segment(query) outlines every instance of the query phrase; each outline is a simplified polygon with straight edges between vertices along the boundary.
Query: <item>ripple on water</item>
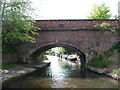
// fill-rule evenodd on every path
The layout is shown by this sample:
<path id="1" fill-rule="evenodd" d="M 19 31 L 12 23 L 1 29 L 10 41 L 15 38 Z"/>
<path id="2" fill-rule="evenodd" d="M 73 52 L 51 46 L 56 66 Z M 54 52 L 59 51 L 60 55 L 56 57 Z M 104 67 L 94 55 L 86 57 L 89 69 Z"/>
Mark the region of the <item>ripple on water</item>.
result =
<path id="1" fill-rule="evenodd" d="M 80 71 L 80 68 L 79 68 L 73 64 L 69 63 L 65 61 L 60 61 L 59 63 L 56 59 L 56 61 L 51 62 L 51 66 L 40 72 L 35 73 L 32 75 L 22 79 L 14 82 L 7 86 L 5 87 L 20 88 L 117 88 L 118 86 L 118 81 L 114 80 L 110 78 L 104 78 L 100 76 L 97 76 L 96 74 L 89 72 L 85 73 Z M 51 58 L 53 59 L 53 55 Z"/>
<path id="2" fill-rule="evenodd" d="M 23 83 L 24 86 L 23 87 L 39 88 L 87 88 L 85 87 L 90 88 L 114 88 L 118 87 L 117 84 L 118 86 L 118 82 L 115 82 L 117 81 L 111 79 L 111 80 L 107 78 L 101 78 L 99 79 L 95 78 L 97 79 L 93 78 L 95 79 L 91 78 L 87 79 L 71 78 L 63 78 L 65 79 L 59 78 L 53 78 L 55 79 L 51 78 L 45 78 L 47 79 L 43 78 L 39 78 L 41 79 L 31 80 L 27 81 Z"/>

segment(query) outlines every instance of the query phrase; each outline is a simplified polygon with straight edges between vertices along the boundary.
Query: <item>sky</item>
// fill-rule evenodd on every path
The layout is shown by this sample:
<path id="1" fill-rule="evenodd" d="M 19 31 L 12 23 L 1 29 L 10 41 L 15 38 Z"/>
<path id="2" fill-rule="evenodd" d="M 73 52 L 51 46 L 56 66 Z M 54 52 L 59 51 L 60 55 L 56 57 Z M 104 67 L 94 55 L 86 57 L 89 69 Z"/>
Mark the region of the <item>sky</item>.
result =
<path id="1" fill-rule="evenodd" d="M 102 3 L 105 3 L 110 9 L 110 13 L 112 13 L 112 18 L 114 18 L 114 16 L 118 14 L 118 3 L 120 0 L 30 0 L 32 3 L 32 7 L 35 9 L 33 13 L 36 15 L 33 15 L 33 18 L 36 20 L 44 20 L 59 19 L 88 19 L 88 17 L 92 9 L 94 4 L 98 4 L 98 5 Z"/>

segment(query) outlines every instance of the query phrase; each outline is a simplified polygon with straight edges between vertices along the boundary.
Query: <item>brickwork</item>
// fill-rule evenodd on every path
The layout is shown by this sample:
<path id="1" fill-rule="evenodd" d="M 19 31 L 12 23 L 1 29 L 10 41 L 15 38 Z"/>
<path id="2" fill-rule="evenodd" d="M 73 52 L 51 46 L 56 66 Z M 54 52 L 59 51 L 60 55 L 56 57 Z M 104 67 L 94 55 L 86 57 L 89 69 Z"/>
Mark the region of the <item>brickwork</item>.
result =
<path id="1" fill-rule="evenodd" d="M 73 30 L 80 29 L 91 29 L 89 28 L 93 29 L 96 24 L 99 24 L 105 22 L 105 23 L 109 23 L 110 25 L 110 27 L 116 27 L 118 25 L 118 21 L 114 19 L 110 20 L 97 20 L 86 19 L 82 20 L 37 20 L 37 21 L 36 25 L 42 29 L 42 30 L 46 29 L 44 30 L 54 30 L 52 29 L 56 30 L 60 30 L 61 28 L 61 30 L 66 29 L 70 30 L 71 29 L 75 29 Z"/>
<path id="2" fill-rule="evenodd" d="M 95 57 L 95 52 L 100 53 L 98 54 L 103 54 L 109 49 L 117 42 L 119 41 L 118 33 L 117 32 L 105 31 L 101 31 L 100 29 L 94 30 L 94 25 L 98 24 L 103 22 L 110 23 L 111 27 L 115 27 L 118 25 L 118 21 L 116 20 L 90 20 L 84 19 L 86 20 L 37 20 L 36 26 L 40 27 L 43 30 L 39 31 L 39 35 L 36 36 L 37 42 L 34 44 L 27 43 L 20 45 L 20 48 L 18 45 L 19 56 L 20 60 L 25 61 L 28 59 L 32 59 L 34 60 L 39 56 L 41 52 L 45 51 L 54 47 L 58 47 L 59 46 L 68 48 L 74 50 L 79 54 L 81 58 L 81 62 L 82 66 L 85 66 L 88 61 L 89 60 L 94 57 Z"/>
<path id="3" fill-rule="evenodd" d="M 38 33 L 40 34 L 36 36 L 37 40 L 38 41 L 34 44 L 27 44 L 23 46 L 23 47 L 19 49 L 19 53 L 22 53 L 19 55 L 23 55 L 21 60 L 25 59 L 29 57 L 31 57 L 35 60 L 41 52 L 45 51 L 54 47 L 60 46 L 62 47 L 66 47 L 70 49 L 74 50 L 79 54 L 86 57 L 83 57 L 85 60 L 80 61 L 85 64 L 81 64 L 84 65 L 88 62 L 89 59 L 94 57 L 95 56 L 94 51 L 100 54 L 102 54 L 110 48 L 114 44 L 118 41 L 118 38 L 117 33 L 113 33 L 109 31 L 105 31 L 89 30 L 57 30 L 42 30 Z"/>

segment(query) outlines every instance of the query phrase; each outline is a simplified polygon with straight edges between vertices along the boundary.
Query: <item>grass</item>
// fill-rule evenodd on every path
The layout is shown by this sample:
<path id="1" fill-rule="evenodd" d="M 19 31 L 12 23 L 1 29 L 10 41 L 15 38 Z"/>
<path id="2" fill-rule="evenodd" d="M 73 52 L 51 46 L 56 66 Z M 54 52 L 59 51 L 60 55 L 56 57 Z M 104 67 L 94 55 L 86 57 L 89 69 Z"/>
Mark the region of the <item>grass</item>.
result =
<path id="1" fill-rule="evenodd" d="M 118 69 L 116 69 L 112 71 L 112 74 L 120 74 L 120 68 Z"/>
<path id="2" fill-rule="evenodd" d="M 103 57 L 99 57 L 101 56 L 94 58 L 90 60 L 89 61 L 87 64 L 89 66 L 91 66 L 97 68 L 108 67 L 108 66 L 113 64 L 113 62 L 111 61 L 104 60 Z"/>
<path id="3" fill-rule="evenodd" d="M 20 66 L 20 64 L 16 62 L 12 62 L 14 63 L 8 63 L 0 64 L 0 69 L 10 69 L 15 67 Z"/>

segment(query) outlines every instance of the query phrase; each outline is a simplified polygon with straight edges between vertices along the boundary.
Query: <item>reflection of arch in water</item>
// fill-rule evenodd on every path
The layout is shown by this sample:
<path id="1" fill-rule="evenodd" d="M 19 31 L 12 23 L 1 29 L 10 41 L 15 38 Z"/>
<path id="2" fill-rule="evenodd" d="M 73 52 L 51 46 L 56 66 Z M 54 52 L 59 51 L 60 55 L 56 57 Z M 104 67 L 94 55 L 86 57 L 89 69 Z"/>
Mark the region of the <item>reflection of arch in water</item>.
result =
<path id="1" fill-rule="evenodd" d="M 58 44 L 50 44 L 39 48 L 33 52 L 32 53 L 29 57 L 34 58 L 34 59 L 38 57 L 40 54 L 41 53 L 48 50 L 49 49 L 56 47 L 60 47 L 67 48 L 73 50 L 79 55 L 81 64 L 81 67 L 85 67 L 86 65 L 86 57 L 84 53 L 80 50 L 73 46 L 65 44 L 60 44 L 56 43 Z"/>

